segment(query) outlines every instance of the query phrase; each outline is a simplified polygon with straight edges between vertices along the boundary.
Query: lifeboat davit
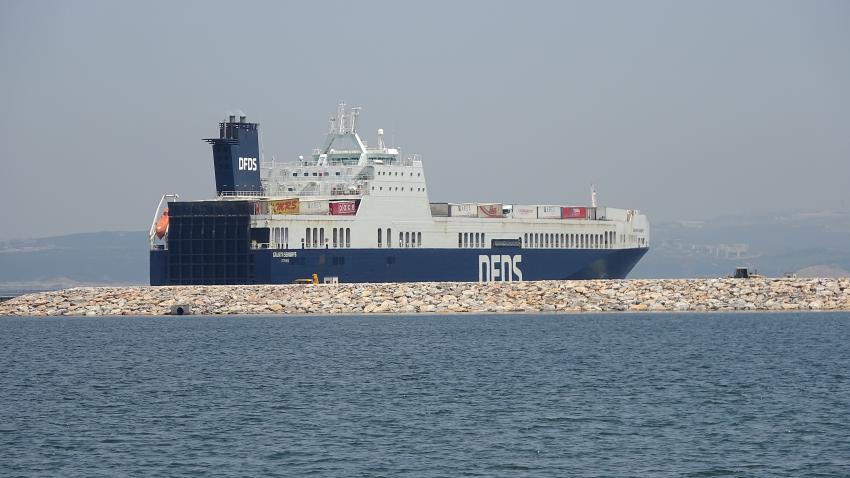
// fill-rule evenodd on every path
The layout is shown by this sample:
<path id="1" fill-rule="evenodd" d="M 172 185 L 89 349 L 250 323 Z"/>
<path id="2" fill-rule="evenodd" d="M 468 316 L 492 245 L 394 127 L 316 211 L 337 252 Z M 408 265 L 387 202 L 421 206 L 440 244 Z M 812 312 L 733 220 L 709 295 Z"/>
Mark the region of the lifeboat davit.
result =
<path id="1" fill-rule="evenodd" d="M 168 208 L 165 208 L 162 215 L 158 221 L 156 227 L 155 231 L 158 238 L 161 239 L 164 237 L 168 229 L 169 219 L 168 212 Z"/>

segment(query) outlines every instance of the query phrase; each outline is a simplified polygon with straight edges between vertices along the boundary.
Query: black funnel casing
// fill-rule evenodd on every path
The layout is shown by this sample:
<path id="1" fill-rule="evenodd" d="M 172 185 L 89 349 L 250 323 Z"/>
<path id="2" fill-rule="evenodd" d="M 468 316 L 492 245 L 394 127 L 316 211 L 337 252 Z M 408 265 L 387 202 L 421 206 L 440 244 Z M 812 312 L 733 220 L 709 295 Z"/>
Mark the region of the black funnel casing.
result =
<path id="1" fill-rule="evenodd" d="M 232 193 L 261 193 L 259 141 L 258 136 L 258 123 L 249 123 L 242 121 L 236 121 L 232 116 L 228 122 L 219 123 L 220 131 L 220 138 L 204 139 L 212 145 L 216 187 L 217 195 Z"/>

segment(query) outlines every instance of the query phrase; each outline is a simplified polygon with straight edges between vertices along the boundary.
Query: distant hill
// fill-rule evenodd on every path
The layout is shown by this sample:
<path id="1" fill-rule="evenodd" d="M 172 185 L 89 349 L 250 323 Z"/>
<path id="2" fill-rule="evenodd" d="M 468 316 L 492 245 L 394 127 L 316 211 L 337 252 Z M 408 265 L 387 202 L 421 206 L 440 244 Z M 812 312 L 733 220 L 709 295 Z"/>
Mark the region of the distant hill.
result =
<path id="1" fill-rule="evenodd" d="M 816 213 L 795 213 L 768 215 L 746 215 L 721 217 L 707 221 L 682 221 L 652 224 L 650 251 L 634 270 L 630 277 L 660 278 L 671 277 L 717 277 L 730 275 L 736 266 L 747 266 L 769 276 L 781 276 L 788 272 L 803 275 L 850 276 L 850 212 L 821 212 Z"/>
<path id="2" fill-rule="evenodd" d="M 115 284 L 148 284 L 148 255 L 147 232 L 104 232 L 76 234 L 35 239 L 15 240 L 0 242 L 0 292 L 53 289 L 84 285 Z"/>
<path id="3" fill-rule="evenodd" d="M 850 213 L 823 212 L 806 214 L 748 215 L 718 218 L 708 221 L 682 221 L 654 224 L 652 228 L 651 250 L 629 276 L 635 278 L 716 277 L 729 275 L 736 266 L 748 266 L 768 276 L 781 276 L 786 273 L 796 273 L 802 276 L 819 275 L 823 276 L 850 275 Z M 147 233 L 143 231 L 128 232 L 99 232 L 0 242 L 0 292 L 53 289 L 82 285 L 131 284 L 147 284 L 149 279 Z"/>

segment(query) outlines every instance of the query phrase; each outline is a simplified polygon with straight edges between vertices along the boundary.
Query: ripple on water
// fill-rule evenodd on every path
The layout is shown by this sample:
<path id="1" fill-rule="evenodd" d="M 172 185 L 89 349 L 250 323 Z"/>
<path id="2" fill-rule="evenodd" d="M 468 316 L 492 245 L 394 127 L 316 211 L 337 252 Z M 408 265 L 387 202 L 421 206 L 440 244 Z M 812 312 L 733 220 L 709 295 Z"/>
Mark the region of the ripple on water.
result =
<path id="1" fill-rule="evenodd" d="M 733 476 L 843 476 L 850 467 L 850 375 L 850 314 L 732 314 L 658 315 L 611 314 L 585 316 L 273 317 L 100 318 L 0 319 L 0 474 L 28 476 L 160 475 L 175 476 L 609 476 L 632 475 Z"/>

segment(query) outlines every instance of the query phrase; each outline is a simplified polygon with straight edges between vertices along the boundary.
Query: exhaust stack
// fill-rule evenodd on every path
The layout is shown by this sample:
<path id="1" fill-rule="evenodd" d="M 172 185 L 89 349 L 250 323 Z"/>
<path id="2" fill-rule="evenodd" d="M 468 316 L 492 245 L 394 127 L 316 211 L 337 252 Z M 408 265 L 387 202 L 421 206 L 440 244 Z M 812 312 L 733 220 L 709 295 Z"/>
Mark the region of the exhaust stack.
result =
<path id="1" fill-rule="evenodd" d="M 244 115 L 231 115 L 223 122 L 219 124 L 220 133 L 219 138 L 203 139 L 212 145 L 214 167 L 217 195 L 222 196 L 257 195 L 263 192 L 260 176 L 260 156 L 259 152 L 258 123 L 248 123 Z"/>

